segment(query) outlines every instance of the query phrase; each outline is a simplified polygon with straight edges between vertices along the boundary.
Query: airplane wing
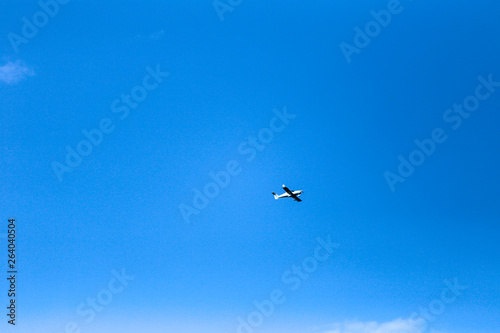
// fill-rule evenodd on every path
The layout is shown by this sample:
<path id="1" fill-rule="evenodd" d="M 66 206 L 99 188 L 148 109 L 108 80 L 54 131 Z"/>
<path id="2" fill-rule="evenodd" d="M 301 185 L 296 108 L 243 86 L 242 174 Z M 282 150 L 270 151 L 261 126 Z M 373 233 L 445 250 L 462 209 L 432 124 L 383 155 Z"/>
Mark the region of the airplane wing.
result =
<path id="1" fill-rule="evenodd" d="M 290 196 L 294 197 L 294 196 L 293 192 L 284 185 L 283 184 L 283 188 Z"/>
<path id="2" fill-rule="evenodd" d="M 302 201 L 297 195 L 293 194 L 293 192 L 284 185 L 283 184 L 283 188 L 295 201 L 300 202 Z"/>

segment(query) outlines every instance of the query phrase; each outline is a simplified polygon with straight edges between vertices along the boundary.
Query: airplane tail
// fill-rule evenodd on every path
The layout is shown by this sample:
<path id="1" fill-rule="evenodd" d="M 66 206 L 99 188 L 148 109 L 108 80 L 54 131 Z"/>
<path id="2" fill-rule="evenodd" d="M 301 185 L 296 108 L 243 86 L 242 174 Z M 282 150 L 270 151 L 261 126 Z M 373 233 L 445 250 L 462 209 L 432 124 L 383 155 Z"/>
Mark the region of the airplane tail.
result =
<path id="1" fill-rule="evenodd" d="M 275 196 L 274 197 L 276 200 L 279 199 L 278 195 L 274 192 L 271 193 Z"/>

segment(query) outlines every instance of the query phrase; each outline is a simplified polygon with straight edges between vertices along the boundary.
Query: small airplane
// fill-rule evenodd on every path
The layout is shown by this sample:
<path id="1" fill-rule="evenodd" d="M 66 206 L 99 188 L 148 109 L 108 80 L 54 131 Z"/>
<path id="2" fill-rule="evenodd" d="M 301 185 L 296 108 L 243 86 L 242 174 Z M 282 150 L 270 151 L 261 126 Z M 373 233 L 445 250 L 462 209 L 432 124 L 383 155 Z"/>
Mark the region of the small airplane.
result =
<path id="1" fill-rule="evenodd" d="M 282 185 L 283 189 L 287 192 L 278 196 L 275 192 L 272 192 L 276 200 L 280 198 L 291 197 L 296 201 L 299 202 L 303 201 L 299 198 L 298 198 L 302 193 L 304 191 L 300 190 L 296 191 L 292 191 L 289 189 L 284 185 Z"/>

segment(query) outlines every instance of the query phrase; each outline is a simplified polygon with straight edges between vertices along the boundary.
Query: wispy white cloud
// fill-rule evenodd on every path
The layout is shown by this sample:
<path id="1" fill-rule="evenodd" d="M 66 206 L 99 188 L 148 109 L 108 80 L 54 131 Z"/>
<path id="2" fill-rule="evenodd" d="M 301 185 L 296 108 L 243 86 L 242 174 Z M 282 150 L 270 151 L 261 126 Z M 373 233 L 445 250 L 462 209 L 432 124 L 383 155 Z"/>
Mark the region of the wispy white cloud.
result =
<path id="1" fill-rule="evenodd" d="M 426 325 L 422 321 L 399 318 L 389 322 L 379 323 L 374 321 L 370 322 L 349 321 L 334 324 L 320 331 L 323 333 L 419 333 L 430 332 L 426 329 Z M 430 333 L 439 333 L 436 331 L 431 329 Z"/>
<path id="2" fill-rule="evenodd" d="M 14 84 L 22 80 L 26 77 L 35 75 L 34 71 L 18 60 L 19 61 L 13 62 L 10 61 L 5 64 L 0 66 L 0 82 L 8 84 Z"/>

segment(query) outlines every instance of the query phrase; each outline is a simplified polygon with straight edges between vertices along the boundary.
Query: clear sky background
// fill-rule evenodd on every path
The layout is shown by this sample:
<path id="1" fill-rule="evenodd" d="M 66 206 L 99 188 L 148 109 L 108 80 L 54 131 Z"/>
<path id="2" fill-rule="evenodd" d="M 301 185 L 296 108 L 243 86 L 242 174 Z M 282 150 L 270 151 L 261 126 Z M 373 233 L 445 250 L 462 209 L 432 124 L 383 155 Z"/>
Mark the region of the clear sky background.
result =
<path id="1" fill-rule="evenodd" d="M 355 45 L 356 30 L 375 20 L 369 11 L 387 10 L 390 1 L 234 1 L 220 17 L 211 1 L 71 1 L 60 7 L 34 35 L 13 47 L 11 32 L 23 38 L 23 16 L 31 22 L 42 9 L 36 1 L 6 2 L 0 15 L 1 225 L 1 331 L 50 333 L 73 332 L 248 332 L 239 323 L 257 310 L 254 301 L 268 301 L 273 290 L 280 289 L 285 299 L 253 332 L 349 333 L 500 332 L 499 165 L 500 86 L 479 89 L 489 96 L 455 129 L 442 117 L 450 107 L 475 94 L 479 76 L 500 83 L 499 1 L 401 1 L 390 22 L 370 36 L 370 43 L 346 59 L 340 43 Z M 52 163 L 65 163 L 67 145 L 73 149 L 85 138 L 81 131 L 97 128 L 103 119 L 109 119 L 114 127 L 81 163 L 58 179 Z M 427 140 L 438 127 L 447 137 L 404 182 L 396 182 L 392 191 L 384 173 L 398 173 L 399 155 L 407 159 L 417 147 L 413 140 Z M 17 327 L 7 325 L 7 218 L 17 220 Z M 241 171 L 186 223 L 179 207 L 192 206 L 195 192 L 211 182 L 210 173 L 225 170 L 229 161 L 236 161 Z M 111 104 L 144 82 L 148 68 L 170 73 L 122 120 Z M 318 245 L 317 237 L 341 245 L 295 289 L 282 276 L 293 266 L 309 261 Z M 249 159 L 249 137 L 257 136 L 284 107 L 294 117 Z M 301 204 L 289 199 L 274 200 L 271 191 L 282 193 L 281 184 L 303 192 Z M 120 285 L 114 275 L 123 273 L 133 278 Z M 94 297 L 107 304 L 93 308 L 88 304 Z M 445 281 L 468 288 L 451 290 Z"/>

